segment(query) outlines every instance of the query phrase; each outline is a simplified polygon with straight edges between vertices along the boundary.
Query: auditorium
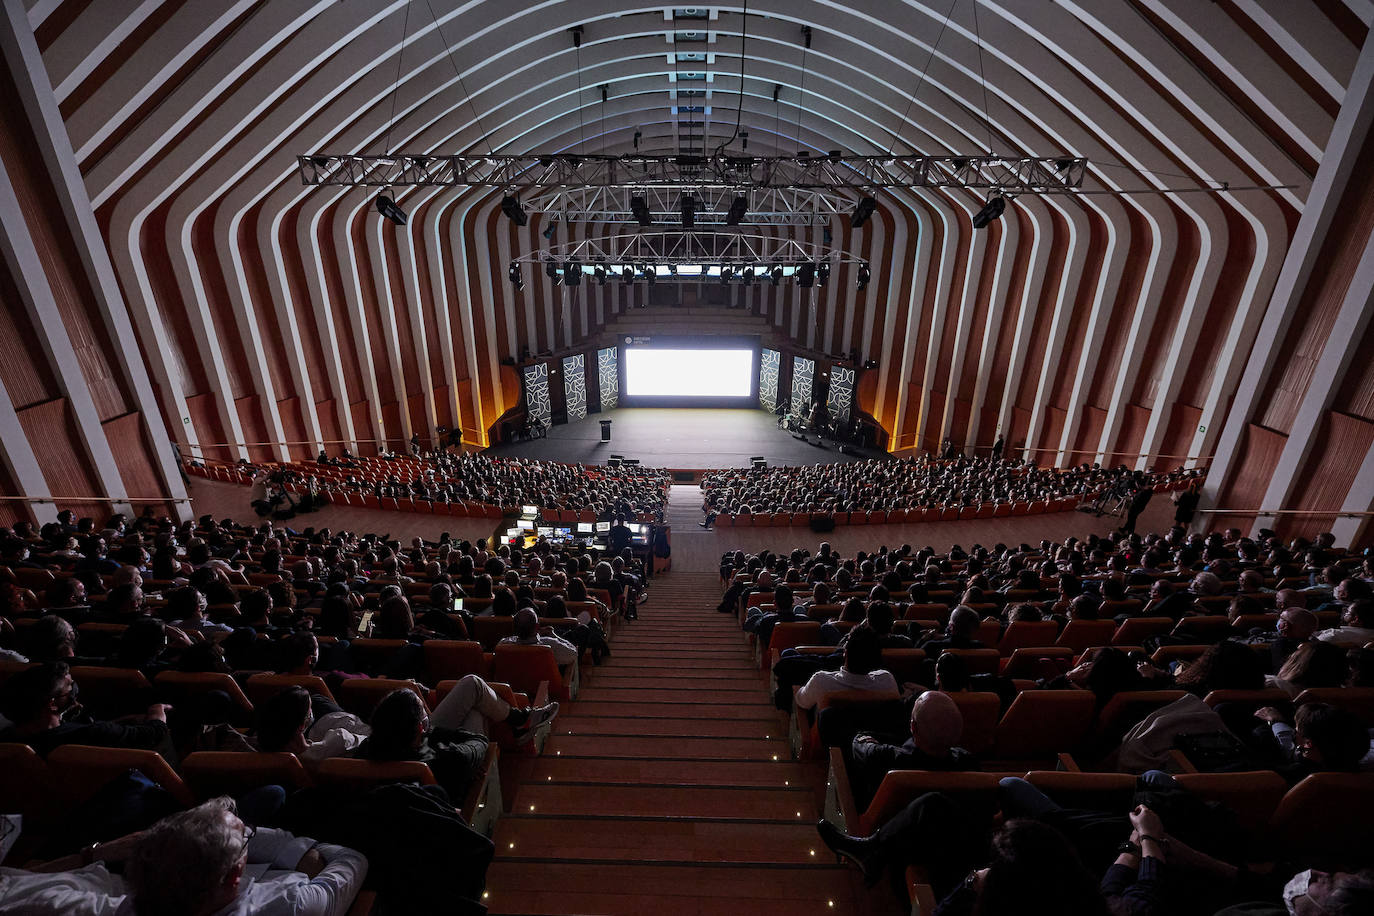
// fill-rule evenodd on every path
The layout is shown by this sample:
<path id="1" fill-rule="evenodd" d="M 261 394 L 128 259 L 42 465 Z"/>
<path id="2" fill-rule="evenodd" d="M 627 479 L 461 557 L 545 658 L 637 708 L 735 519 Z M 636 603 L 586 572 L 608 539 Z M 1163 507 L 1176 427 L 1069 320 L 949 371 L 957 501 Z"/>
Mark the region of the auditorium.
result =
<path id="1" fill-rule="evenodd" d="M 1369 916 L 1374 896 L 1374 0 L 751 0 L 684 6 L 569 0 L 0 0 L 0 916 L 399 916 L 405 914 L 1020 916 Z"/>

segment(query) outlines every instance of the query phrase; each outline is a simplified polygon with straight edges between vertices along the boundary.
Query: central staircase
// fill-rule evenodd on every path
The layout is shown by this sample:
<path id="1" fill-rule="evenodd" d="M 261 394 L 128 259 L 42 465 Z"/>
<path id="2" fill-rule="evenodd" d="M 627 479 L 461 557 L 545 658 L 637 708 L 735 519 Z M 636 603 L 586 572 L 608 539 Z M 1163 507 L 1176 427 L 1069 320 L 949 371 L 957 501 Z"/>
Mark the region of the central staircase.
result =
<path id="1" fill-rule="evenodd" d="M 657 578 L 637 621 L 623 622 L 612 639 L 613 656 L 601 667 L 586 669 L 581 694 L 560 712 L 544 750 L 523 782 L 508 791 L 509 810 L 496 825 L 496 861 L 489 872 L 487 904 L 492 914 L 560 913 L 671 916 L 733 912 L 788 915 L 855 912 L 850 877 L 820 842 L 815 829 L 825 779 L 819 765 L 791 762 L 783 719 L 768 700 L 766 682 L 743 639 L 734 616 L 716 612 L 720 583 L 714 574 L 680 572 Z"/>

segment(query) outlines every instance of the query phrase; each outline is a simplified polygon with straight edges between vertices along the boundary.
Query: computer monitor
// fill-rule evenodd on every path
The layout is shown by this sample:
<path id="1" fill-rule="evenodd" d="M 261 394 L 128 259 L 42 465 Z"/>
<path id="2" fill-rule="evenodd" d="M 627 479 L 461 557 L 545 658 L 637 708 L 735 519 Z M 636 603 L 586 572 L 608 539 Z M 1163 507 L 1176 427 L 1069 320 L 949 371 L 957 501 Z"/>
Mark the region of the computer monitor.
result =
<path id="1" fill-rule="evenodd" d="M 593 523 L 579 522 L 576 525 L 576 529 L 579 534 L 589 534 L 593 532 L 594 528 Z"/>
<path id="2" fill-rule="evenodd" d="M 598 533 L 608 533 L 611 527 L 611 522 L 595 522 L 595 531 Z"/>
<path id="3" fill-rule="evenodd" d="M 520 537 L 523 529 L 520 527 L 508 528 L 505 533 L 508 538 Z"/>
<path id="4" fill-rule="evenodd" d="M 535 523 L 533 520 L 521 519 L 516 522 L 517 529 L 528 531 L 535 529 Z"/>
<path id="5" fill-rule="evenodd" d="M 639 523 L 627 522 L 626 527 L 631 531 L 632 535 L 640 535 L 644 533 L 645 527 L 643 524 Z"/>
<path id="6" fill-rule="evenodd" d="M 539 526 L 536 530 L 538 535 L 541 537 L 549 537 L 553 535 L 554 529 L 552 526 Z"/>
<path id="7" fill-rule="evenodd" d="M 572 530 L 568 527 L 555 527 L 555 537 L 564 539 L 572 537 Z"/>
<path id="8" fill-rule="evenodd" d="M 522 515 L 531 516 L 536 516 L 539 512 L 539 507 L 536 506 L 525 505 L 521 507 Z"/>

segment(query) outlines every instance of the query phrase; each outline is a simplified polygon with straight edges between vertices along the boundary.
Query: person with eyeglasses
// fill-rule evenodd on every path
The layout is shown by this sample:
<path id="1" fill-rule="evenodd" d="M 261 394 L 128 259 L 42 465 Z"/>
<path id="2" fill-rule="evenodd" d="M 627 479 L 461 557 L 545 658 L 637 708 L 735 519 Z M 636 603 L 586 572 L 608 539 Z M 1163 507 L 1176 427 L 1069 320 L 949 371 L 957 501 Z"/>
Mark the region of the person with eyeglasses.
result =
<path id="1" fill-rule="evenodd" d="M 87 847 L 78 853 L 27 870 L 0 868 L 0 914 L 82 914 L 88 916 L 339 916 L 347 912 L 367 876 L 368 859 L 353 849 L 296 836 L 284 830 L 252 826 L 241 819 L 232 798 L 221 797 L 165 818 L 146 830 Z M 122 875 L 113 873 L 110 866 L 122 866 Z"/>
<path id="2" fill-rule="evenodd" d="M 170 737 L 166 720 L 170 705 L 158 703 L 150 705 L 138 721 L 91 721 L 79 703 L 79 688 L 65 662 L 53 662 L 28 668 L 8 679 L 0 693 L 0 712 L 9 723 L 8 727 L 0 728 L 0 742 L 28 743 L 40 756 L 45 756 L 55 748 L 66 744 L 151 749 L 171 753 Z"/>

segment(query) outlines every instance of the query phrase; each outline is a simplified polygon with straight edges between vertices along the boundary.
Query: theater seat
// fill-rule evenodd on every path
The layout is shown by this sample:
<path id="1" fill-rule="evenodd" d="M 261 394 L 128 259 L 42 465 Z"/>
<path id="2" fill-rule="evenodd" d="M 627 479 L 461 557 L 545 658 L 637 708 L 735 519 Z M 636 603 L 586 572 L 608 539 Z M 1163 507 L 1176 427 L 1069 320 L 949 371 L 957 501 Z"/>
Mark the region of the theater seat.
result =
<path id="1" fill-rule="evenodd" d="M 196 803 L 196 799 L 184 782 L 161 755 L 152 750 L 110 747 L 95 747 L 71 744 L 57 747 L 47 756 L 47 764 L 64 807 L 69 810 L 81 806 L 115 778 L 135 768 L 170 793 L 180 804 L 189 807 Z"/>
<path id="2" fill-rule="evenodd" d="M 1071 648 L 1077 655 L 1091 648 L 1110 645 L 1118 627 L 1114 620 L 1070 620 L 1056 640 L 1054 645 Z"/>
<path id="3" fill-rule="evenodd" d="M 996 760 L 1052 764 L 1059 752 L 1075 752 L 1091 732 L 1095 714 L 1096 698 L 1090 691 L 1068 690 L 1029 690 L 1020 692 L 996 726 L 995 739 L 991 754 Z"/>
<path id="4" fill-rule="evenodd" d="M 1009 657 L 1016 650 L 1023 647 L 1052 646 L 1059 635 L 1059 625 L 1053 621 L 1012 621 L 996 645 L 1002 657 Z"/>
<path id="5" fill-rule="evenodd" d="M 947 654 L 958 655 L 964 659 L 970 674 L 997 674 L 999 669 L 1001 656 L 998 650 L 994 648 L 981 648 L 977 649 L 945 649 L 941 654 Z"/>
<path id="6" fill-rule="evenodd" d="M 1364 687 L 1337 687 L 1333 688 L 1309 688 L 1302 691 L 1294 702 L 1295 707 L 1316 702 L 1325 703 L 1348 710 L 1358 715 L 1367 727 L 1374 727 L 1374 688 Z"/>
<path id="7" fill-rule="evenodd" d="M 549 699 L 565 703 L 571 701 L 572 697 L 555 660 L 552 650 L 546 646 L 504 644 L 496 646 L 492 665 L 492 675 L 494 679 L 510 684 L 513 689 L 534 697 L 541 693 L 541 685 L 545 685 Z"/>
<path id="8" fill-rule="evenodd" d="M 1042 676 L 1040 663 L 1040 659 L 1051 659 L 1060 670 L 1067 670 L 1073 666 L 1073 660 L 1076 653 L 1070 647 L 1050 646 L 1017 648 L 1010 656 L 1002 661 L 1001 676 L 1009 678 L 1025 678 L 1032 679 Z"/>
<path id="9" fill-rule="evenodd" d="M 768 648 L 761 652 L 760 668 L 766 669 L 771 666 L 772 652 L 780 653 L 785 649 L 798 646 L 813 645 L 819 642 L 821 624 L 810 620 L 777 623 L 771 630 Z"/>
<path id="10" fill-rule="evenodd" d="M 319 785 L 359 791 L 385 784 L 404 782 L 432 785 L 436 782 L 432 772 L 425 763 L 417 761 L 378 761 L 339 757 L 323 760 L 315 772 L 315 780 Z"/>
<path id="11" fill-rule="evenodd" d="M 423 644 L 424 664 L 428 683 L 460 678 L 468 674 L 477 674 L 485 677 L 488 672 L 482 644 L 476 641 L 464 640 L 428 640 Z"/>
<path id="12" fill-rule="evenodd" d="M 1239 827 L 1252 837 L 1252 846 L 1257 849 L 1263 848 L 1264 834 L 1275 811 L 1288 790 L 1286 782 L 1275 771 L 1249 771 L 1229 773 L 1181 773 L 1174 776 L 1181 787 L 1202 800 L 1219 803 L 1237 815 Z"/>
<path id="13" fill-rule="evenodd" d="M 311 778 L 295 754 L 288 752 L 270 752 L 248 753 L 232 751 L 199 751 L 190 754 L 181 763 L 181 775 L 196 797 L 203 800 L 222 795 L 238 797 L 250 790 L 269 785 L 279 785 L 288 790 L 303 788 L 312 784 Z"/>
<path id="14" fill-rule="evenodd" d="M 1113 635 L 1110 644 L 1114 646 L 1142 645 L 1148 637 L 1168 634 L 1175 625 L 1174 619 L 1167 617 L 1143 617 L 1129 619 L 1123 622 Z"/>
<path id="15" fill-rule="evenodd" d="M 994 745 L 997 726 L 1001 711 L 1000 698 L 996 693 L 964 691 L 948 694 L 958 707 L 963 717 L 963 730 L 959 745 L 977 756 L 987 753 Z"/>
<path id="16" fill-rule="evenodd" d="M 265 673 L 252 674 L 244 683 L 243 688 L 248 697 L 255 705 L 259 705 L 284 689 L 294 686 L 301 686 L 311 693 L 321 695 L 334 702 L 334 697 L 323 679 L 315 675 L 297 675 Z"/>
<path id="17" fill-rule="evenodd" d="M 386 695 L 397 689 L 410 689 L 420 696 L 423 704 L 425 697 L 413 681 L 382 678 L 350 678 L 339 683 L 337 694 L 340 706 L 365 720 L 369 720 L 376 707 Z"/>
<path id="18" fill-rule="evenodd" d="M 1374 778 L 1369 773 L 1314 773 L 1293 787 L 1283 796 L 1270 821 L 1268 835 L 1277 852 L 1302 865 L 1320 866 L 1353 861 L 1359 849 L 1368 849 L 1370 824 L 1374 822 Z"/>

